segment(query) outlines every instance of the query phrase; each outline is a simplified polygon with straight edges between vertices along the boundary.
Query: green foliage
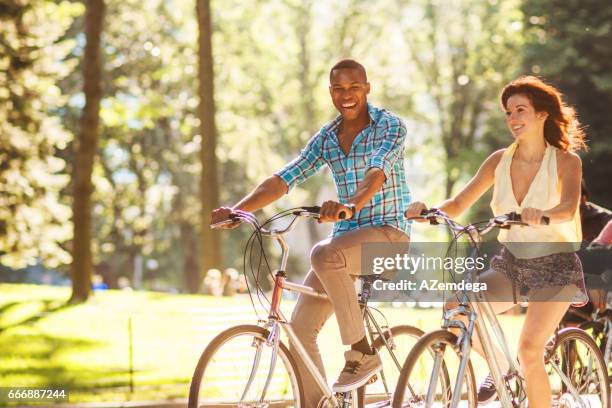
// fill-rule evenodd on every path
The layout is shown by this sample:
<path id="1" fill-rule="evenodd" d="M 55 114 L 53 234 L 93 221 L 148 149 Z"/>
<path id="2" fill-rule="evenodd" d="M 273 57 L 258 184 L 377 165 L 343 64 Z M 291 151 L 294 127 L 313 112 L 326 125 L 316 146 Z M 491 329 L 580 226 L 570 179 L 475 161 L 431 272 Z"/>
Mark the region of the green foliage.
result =
<path id="1" fill-rule="evenodd" d="M 592 176 L 604 166 L 586 163 L 609 150 L 603 139 L 609 125 L 603 114 L 610 94 L 607 7 L 601 7 L 599 16 L 591 18 L 594 8 L 579 9 L 578 2 L 528 1 L 521 10 L 519 0 L 460 1 L 346 0 L 334 2 L 304 1 L 229 1 L 213 3 L 215 78 L 215 94 L 219 139 L 216 153 L 220 162 L 221 202 L 231 206 L 262 180 L 297 155 L 308 139 L 336 114 L 328 95 L 328 69 L 339 59 L 350 56 L 365 64 L 372 87 L 370 101 L 402 115 L 408 125 L 407 176 L 415 199 L 436 203 L 464 184 L 487 155 L 510 141 L 497 100 L 501 86 L 519 73 L 523 50 L 527 53 L 526 66 L 547 70 L 568 82 L 563 88 L 571 98 L 584 98 L 577 108 L 588 127 L 593 149 L 585 159 L 585 171 Z M 131 277 L 137 257 L 143 256 L 145 288 L 164 283 L 181 289 L 186 270 L 198 267 L 200 146 L 197 87 L 197 27 L 193 2 L 110 0 L 103 40 L 105 81 L 99 154 L 94 169 L 95 262 L 111 283 L 122 274 Z M 83 51 L 82 4 L 38 1 L 4 8 L 0 64 L 0 123 L 1 149 L 0 180 L 5 187 L 0 208 L 1 248 L 16 260 L 55 256 L 55 264 L 70 261 L 56 242 L 68 239 L 68 212 L 62 204 L 70 198 L 66 177 L 73 162 L 70 133 L 76 133 L 83 100 L 80 71 L 76 63 Z M 323 172 L 259 215 L 265 217 L 278 209 L 334 198 L 331 178 Z M 224 254 L 229 266 L 242 268 L 242 249 L 249 231 L 244 227 L 225 234 Z M 307 252 L 294 251 L 291 269 L 306 270 Z M 299 239 L 313 243 L 324 234 L 313 224 Z M 37 22 L 18 29 L 15 23 L 26 10 Z M 568 16 L 590 20 L 588 33 Z M 484 200 L 475 212 L 488 213 Z M 550 5 L 566 11 L 551 13 Z M 594 188 L 600 198 L 602 186 Z"/>
<path id="2" fill-rule="evenodd" d="M 523 6 L 528 41 L 524 54 L 524 69 L 526 73 L 541 75 L 560 88 L 564 92 L 569 103 L 574 105 L 585 128 L 591 151 L 583 155 L 584 177 L 593 193 L 592 200 L 608 207 L 612 207 L 612 196 L 610 192 L 609 181 L 612 176 L 612 144 L 609 140 L 612 133 L 612 123 L 610 119 L 610 108 L 612 101 L 612 3 L 594 0 L 526 0 Z"/>
<path id="3" fill-rule="evenodd" d="M 397 1 L 389 14 L 394 16 L 403 41 L 394 45 L 395 66 L 405 77 L 394 89 L 395 94 L 409 95 L 402 100 L 410 110 L 404 110 L 415 128 L 412 143 L 417 145 L 409 151 L 408 174 L 417 173 L 412 179 L 413 198 L 433 206 L 459 191 L 474 174 L 484 159 L 497 147 L 511 143 L 497 98 L 502 86 L 516 75 L 520 65 L 520 53 L 523 40 L 520 1 Z M 483 197 L 466 215 L 466 219 L 473 220 L 490 215 L 487 198 Z M 427 228 L 424 239 L 445 239 L 432 230 Z M 415 239 L 420 239 L 421 228 L 415 227 Z"/>
<path id="4" fill-rule="evenodd" d="M 425 1 L 418 3 L 400 2 L 396 13 L 401 19 L 400 23 L 412 67 L 411 78 L 421 83 L 418 96 L 422 102 L 416 109 L 429 126 L 429 136 L 428 141 L 441 144 L 445 152 L 446 196 L 451 194 L 455 185 L 464 175 L 473 173 L 479 164 L 487 147 L 480 142 L 486 129 L 486 118 L 499 112 L 495 99 L 502 85 L 514 74 L 518 67 L 517 56 L 522 42 L 521 27 L 522 16 L 517 1 L 457 1 L 447 2 Z M 482 153 L 473 156 L 474 151 Z"/>
<path id="5" fill-rule="evenodd" d="M 51 267 L 70 262 L 70 257 L 61 244 L 70 238 L 70 210 L 59 198 L 60 189 L 66 186 L 68 179 L 63 173 L 65 162 L 56 156 L 58 149 L 64 149 L 71 138 L 71 134 L 66 131 L 55 113 L 65 99 L 56 83 L 68 74 L 75 61 L 65 58 L 75 41 L 60 39 L 75 16 L 83 12 L 83 6 L 77 3 L 36 0 L 30 1 L 0 3 L 0 108 L 0 222 L 0 252 L 2 264 L 18 268 L 40 260 Z"/>
<path id="6" fill-rule="evenodd" d="M 109 22 L 104 36 L 108 79 L 101 113 L 103 125 L 99 165 L 95 171 L 97 259 L 112 281 L 120 275 L 131 275 L 136 253 L 157 261 L 157 269 L 144 272 L 147 280 L 164 279 L 181 288 L 183 268 L 192 267 L 199 226 L 198 182 L 200 169 L 198 159 L 201 137 L 198 133 L 199 123 L 195 110 L 198 104 L 195 83 L 197 64 L 194 46 L 197 33 L 191 5 L 186 3 L 171 8 L 163 1 L 147 1 L 144 15 L 141 1 L 109 2 Z M 213 10 L 216 30 L 212 39 L 215 57 L 217 120 L 220 135 L 217 154 L 221 163 L 222 203 L 232 204 L 254 187 L 256 183 L 292 159 L 311 136 L 335 114 L 327 92 L 327 76 L 330 65 L 340 56 L 337 31 L 352 44 L 357 44 L 358 32 L 345 23 L 337 28 L 332 20 L 321 27 L 317 25 L 321 15 L 329 12 L 306 2 L 247 3 L 237 2 Z M 275 208 L 316 202 L 319 190 L 330 180 L 320 176 L 295 192 Z M 345 16 L 361 19 L 366 11 L 360 2 L 348 2 L 336 21 L 342 22 Z M 242 267 L 242 245 L 225 245 L 226 257 L 234 267 Z M 228 234 L 227 242 L 245 243 L 247 230 L 241 229 Z M 312 241 L 319 239 L 315 229 Z M 80 108 L 75 97 L 73 108 Z"/>

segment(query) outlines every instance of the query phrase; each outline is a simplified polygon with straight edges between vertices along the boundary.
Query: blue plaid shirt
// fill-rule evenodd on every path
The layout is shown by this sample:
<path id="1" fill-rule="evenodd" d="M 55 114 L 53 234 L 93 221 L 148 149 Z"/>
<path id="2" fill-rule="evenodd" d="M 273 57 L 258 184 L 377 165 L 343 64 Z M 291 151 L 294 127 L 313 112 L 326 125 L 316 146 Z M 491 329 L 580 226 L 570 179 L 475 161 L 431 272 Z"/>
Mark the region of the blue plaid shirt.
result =
<path id="1" fill-rule="evenodd" d="M 356 193 L 358 184 L 362 182 L 367 171 L 371 168 L 383 169 L 386 179 L 382 187 L 362 209 L 350 220 L 339 221 L 334 226 L 332 236 L 338 236 L 346 232 L 366 227 L 389 225 L 410 234 L 410 224 L 404 217 L 403 213 L 411 201 L 409 189 L 406 182 L 403 161 L 404 143 L 406 135 L 406 128 L 402 121 L 392 113 L 368 104 L 370 124 L 357 135 L 352 144 L 349 154 L 345 155 L 340 146 L 337 134 L 342 120 L 341 115 L 326 125 L 313 137 L 309 141 L 298 157 L 289 163 L 281 170 L 276 173 L 287 185 L 289 190 L 301 183 L 326 164 L 332 171 L 340 203 L 348 204 L 351 197 Z"/>

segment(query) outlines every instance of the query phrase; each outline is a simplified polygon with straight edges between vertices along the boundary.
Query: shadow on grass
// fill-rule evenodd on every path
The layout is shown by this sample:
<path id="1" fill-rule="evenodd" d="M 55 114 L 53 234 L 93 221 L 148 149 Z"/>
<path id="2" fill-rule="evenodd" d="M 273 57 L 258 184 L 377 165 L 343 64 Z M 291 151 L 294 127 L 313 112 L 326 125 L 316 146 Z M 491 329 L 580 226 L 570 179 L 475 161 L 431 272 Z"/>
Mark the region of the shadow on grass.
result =
<path id="1" fill-rule="evenodd" d="M 8 302 L 4 304 L 0 305 L 0 315 L 7 312 L 12 308 L 19 305 L 21 305 L 25 302 L 13 301 L 15 302 Z"/>
<path id="2" fill-rule="evenodd" d="M 72 389 L 83 389 L 124 386 L 129 383 L 129 367 L 107 367 L 103 368 L 85 367 L 81 365 L 69 365 L 66 355 L 72 352 L 77 353 L 94 349 L 102 346 L 104 342 L 81 339 L 57 337 L 36 333 L 31 334 L 6 334 L 0 335 L 0 361 L 20 360 L 24 362 L 31 361 L 34 362 L 25 366 L 5 367 L 1 368 L 1 376 L 13 382 L 26 382 L 30 385 L 56 387 L 62 387 Z"/>
<path id="3" fill-rule="evenodd" d="M 64 310 L 74 306 L 66 302 L 59 301 L 56 299 L 42 299 L 40 300 L 35 300 L 23 302 L 12 302 L 5 304 L 0 307 L 0 314 L 5 313 L 12 308 L 18 306 L 28 303 L 43 303 L 43 309 L 18 322 L 7 325 L 0 328 L 0 335 L 7 330 L 15 327 L 32 324 L 46 317 L 50 314 Z"/>

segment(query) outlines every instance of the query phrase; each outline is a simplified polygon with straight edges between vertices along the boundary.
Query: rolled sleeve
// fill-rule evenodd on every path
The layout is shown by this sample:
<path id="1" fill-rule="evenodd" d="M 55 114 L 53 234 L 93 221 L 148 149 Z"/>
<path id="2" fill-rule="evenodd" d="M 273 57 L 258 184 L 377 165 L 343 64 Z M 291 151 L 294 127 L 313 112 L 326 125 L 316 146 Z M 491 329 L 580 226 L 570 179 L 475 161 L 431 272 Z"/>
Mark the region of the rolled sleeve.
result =
<path id="1" fill-rule="evenodd" d="M 375 151 L 370 160 L 369 167 L 382 169 L 386 178 L 388 178 L 396 161 L 403 156 L 405 137 L 406 139 L 406 129 L 404 124 L 399 120 L 389 120 L 384 124 L 382 140 L 381 144 Z"/>
<path id="2" fill-rule="evenodd" d="M 295 186 L 303 182 L 321 168 L 325 162 L 322 156 L 322 147 L 323 133 L 319 132 L 309 141 L 298 157 L 288 163 L 285 167 L 274 174 L 282 179 L 287 185 L 287 193 Z"/>

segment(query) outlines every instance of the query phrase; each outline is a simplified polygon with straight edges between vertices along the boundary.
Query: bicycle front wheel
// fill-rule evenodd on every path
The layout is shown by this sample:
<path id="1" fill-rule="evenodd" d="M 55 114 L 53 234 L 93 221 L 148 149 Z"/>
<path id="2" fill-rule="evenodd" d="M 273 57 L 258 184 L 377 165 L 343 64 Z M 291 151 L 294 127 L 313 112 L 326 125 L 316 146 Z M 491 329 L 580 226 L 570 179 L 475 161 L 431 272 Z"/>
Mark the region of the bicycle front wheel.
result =
<path id="1" fill-rule="evenodd" d="M 412 326 L 404 325 L 392 327 L 383 333 L 383 336 L 379 336 L 373 341 L 372 346 L 378 353 L 382 361 L 382 369 L 376 376 L 375 381 L 372 381 L 365 386 L 365 404 L 370 404 L 385 401 L 388 403 L 391 401 L 403 364 L 409 353 L 424 333 L 421 329 Z M 360 407 L 365 406 L 360 402 Z"/>
<path id="2" fill-rule="evenodd" d="M 459 407 L 476 407 L 477 403 L 475 378 L 471 363 L 468 359 L 460 390 L 454 390 L 456 380 L 459 374 L 458 370 L 461 359 L 457 344 L 457 337 L 452 333 L 446 330 L 436 330 L 423 335 L 409 354 L 401 371 L 395 391 L 392 406 L 396 408 L 407 407 L 450 407 L 453 394 L 458 391 L 461 397 Z"/>
<path id="3" fill-rule="evenodd" d="M 558 406 L 585 406 L 591 408 L 609 408 L 610 388 L 607 369 L 601 351 L 593 339 L 583 330 L 576 328 L 567 328 L 560 331 L 547 347 L 546 364 L 553 396 L 553 401 L 558 401 Z"/>
<path id="4" fill-rule="evenodd" d="M 188 408 L 235 407 L 251 408 L 268 407 L 302 407 L 303 395 L 300 378 L 295 361 L 285 345 L 281 341 L 276 352 L 274 345 L 268 345 L 266 341 L 269 335 L 269 331 L 261 327 L 253 325 L 241 325 L 229 329 L 221 333 L 211 341 L 202 354 L 194 372 L 190 386 Z M 276 355 L 275 364 L 271 371 L 271 364 Z"/>

